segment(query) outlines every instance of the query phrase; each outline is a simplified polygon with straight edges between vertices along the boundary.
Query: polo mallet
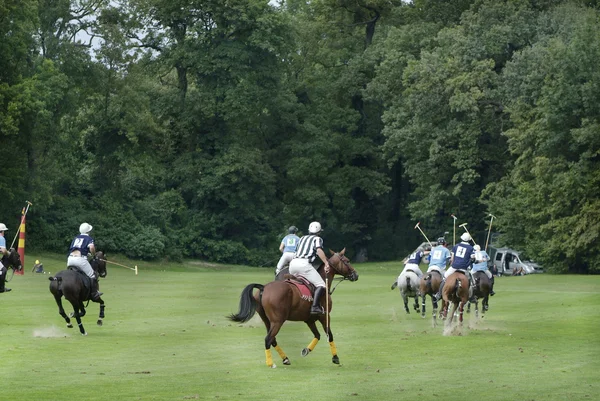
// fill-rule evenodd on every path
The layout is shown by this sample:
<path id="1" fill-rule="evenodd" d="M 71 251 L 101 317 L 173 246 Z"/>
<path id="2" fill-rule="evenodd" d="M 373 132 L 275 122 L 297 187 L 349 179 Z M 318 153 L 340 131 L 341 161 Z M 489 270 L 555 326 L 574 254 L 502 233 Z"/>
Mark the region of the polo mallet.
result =
<path id="1" fill-rule="evenodd" d="M 20 232 L 21 226 L 30 206 L 32 206 L 32 203 L 28 201 L 26 201 L 27 205 L 26 208 L 23 209 L 21 221 L 17 230 L 14 238 L 9 249 L 12 249 L 17 238 Z"/>
<path id="2" fill-rule="evenodd" d="M 456 243 L 456 223 L 457 217 L 453 214 L 451 214 L 451 216 L 453 219 L 453 247 Z"/>
<path id="3" fill-rule="evenodd" d="M 458 226 L 461 227 L 468 233 L 472 240 L 475 245 L 477 245 L 474 239 L 466 227 L 467 225 L 467 223 L 464 223 Z"/>
<path id="4" fill-rule="evenodd" d="M 325 280 L 326 284 L 326 308 L 325 312 L 326 316 L 326 334 L 329 342 L 329 311 L 328 304 L 329 296 L 329 292 L 328 275 Z"/>
<path id="5" fill-rule="evenodd" d="M 418 222 L 415 226 L 414 228 L 419 229 L 419 230 L 425 238 L 430 245 L 431 248 L 433 248 L 433 246 L 431 242 L 427 237 L 420 227 L 420 222 Z"/>
<path id="6" fill-rule="evenodd" d="M 97 259 L 108 263 L 113 264 L 119 266 L 129 269 L 135 272 L 135 275 L 138 275 L 138 267 L 136 264 L 133 268 L 122 264 L 104 259 Z"/>
<path id="7" fill-rule="evenodd" d="M 487 215 L 491 217 L 491 218 L 489 226 L 488 233 L 486 241 L 485 250 L 487 252 L 489 240 L 491 232 L 491 226 L 492 228 L 493 219 L 496 217 L 492 214 L 490 213 Z"/>

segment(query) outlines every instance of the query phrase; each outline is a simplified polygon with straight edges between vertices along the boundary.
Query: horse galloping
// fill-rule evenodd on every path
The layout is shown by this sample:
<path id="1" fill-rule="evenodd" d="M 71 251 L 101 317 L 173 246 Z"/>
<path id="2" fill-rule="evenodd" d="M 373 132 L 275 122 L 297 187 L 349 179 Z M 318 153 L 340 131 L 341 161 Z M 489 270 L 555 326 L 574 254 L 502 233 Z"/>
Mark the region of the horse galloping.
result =
<path id="1" fill-rule="evenodd" d="M 49 288 L 54 297 L 59 309 L 59 314 L 65 319 L 68 328 L 72 328 L 73 326 L 62 305 L 62 297 L 69 301 L 73 307 L 73 312 L 69 315 L 75 318 L 79 327 L 80 332 L 83 336 L 87 334 L 82 324 L 81 319 L 86 313 L 84 302 L 92 300 L 100 304 L 100 311 L 97 325 L 102 326 L 103 322 L 105 305 L 103 300 L 99 297 L 97 301 L 91 299 L 91 287 L 90 278 L 74 267 L 70 267 L 59 272 L 53 277 L 49 277 L 50 283 Z M 95 257 L 89 262 L 98 277 L 106 277 L 107 273 L 106 264 L 106 259 L 102 251 L 97 251 Z"/>
<path id="2" fill-rule="evenodd" d="M 422 297 L 422 307 L 421 314 L 423 318 L 425 318 L 426 310 L 426 296 L 429 295 L 432 301 L 432 310 L 433 326 L 435 327 L 437 324 L 436 318 L 437 318 L 438 303 L 435 297 L 439 289 L 442 279 L 442 275 L 439 271 L 431 269 L 431 271 L 423 276 L 420 282 L 420 293 Z"/>
<path id="3" fill-rule="evenodd" d="M 442 295 L 443 299 L 442 308 L 440 314 L 443 319 L 446 319 L 448 312 L 449 304 L 452 303 L 453 307 L 448 324 L 451 324 L 454 316 L 454 312 L 458 309 L 459 313 L 459 321 L 461 325 L 463 321 L 463 313 L 464 307 L 468 300 L 469 296 L 469 280 L 466 274 L 462 270 L 457 270 L 448 277 L 444 286 Z"/>
<path id="4" fill-rule="evenodd" d="M 282 349 L 277 343 L 276 336 L 285 321 L 304 321 L 315 336 L 307 347 L 302 350 L 302 356 L 307 356 L 315 347 L 320 339 L 320 334 L 315 322 L 320 322 L 326 332 L 328 339 L 333 363 L 339 364 L 339 359 L 329 323 L 329 314 L 332 308 L 332 302 L 330 292 L 333 276 L 339 275 L 350 281 L 358 281 L 358 274 L 344 255 L 345 248 L 338 253 L 330 250 L 331 256 L 328 260 L 330 271 L 326 274 L 322 263 L 318 270 L 318 272 L 327 284 L 326 303 L 328 307 L 323 315 L 310 315 L 311 300 L 301 293 L 300 289 L 288 280 L 282 281 L 273 281 L 265 285 L 253 283 L 246 286 L 243 290 L 240 297 L 239 311 L 226 317 L 230 320 L 236 322 L 248 322 L 257 312 L 267 328 L 267 334 L 264 341 L 265 345 L 266 365 L 272 368 L 277 368 L 272 359 L 271 348 L 272 345 L 282 359 L 284 365 L 291 365 L 290 360 Z M 258 289 L 260 291 L 254 294 L 254 289 Z"/>
<path id="5" fill-rule="evenodd" d="M 3 266 L 0 270 L 0 293 L 5 292 L 12 291 L 5 287 L 5 283 L 11 280 L 6 280 L 9 267 L 13 269 L 13 275 L 15 271 L 22 271 L 22 266 L 20 256 L 14 248 L 10 248 L 8 254 L 2 256 L 1 263 Z"/>
<path id="6" fill-rule="evenodd" d="M 467 313 L 470 313 L 470 306 L 471 302 L 475 303 L 475 316 L 478 317 L 479 312 L 478 307 L 479 299 L 482 299 L 482 317 L 484 317 L 485 313 L 488 309 L 489 296 L 491 289 L 491 282 L 484 271 L 476 271 L 473 275 L 473 293 L 470 301 L 467 308 Z"/>
<path id="7" fill-rule="evenodd" d="M 398 287 L 403 301 L 405 310 L 407 314 L 411 314 L 408 305 L 408 298 L 410 297 L 414 298 L 414 303 L 413 307 L 418 313 L 419 309 L 418 298 L 420 294 L 419 290 L 420 286 L 420 281 L 416 273 L 411 270 L 406 270 L 408 271 L 403 272 L 398 276 L 397 280 L 391 287 L 392 290 Z"/>

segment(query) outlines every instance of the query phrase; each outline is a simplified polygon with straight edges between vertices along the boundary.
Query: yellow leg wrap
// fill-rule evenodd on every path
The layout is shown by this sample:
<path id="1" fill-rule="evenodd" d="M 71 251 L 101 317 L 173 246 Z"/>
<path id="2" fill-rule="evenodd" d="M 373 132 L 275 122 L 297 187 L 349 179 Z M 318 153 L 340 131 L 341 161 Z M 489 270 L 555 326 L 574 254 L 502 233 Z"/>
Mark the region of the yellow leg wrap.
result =
<path id="1" fill-rule="evenodd" d="M 331 353 L 333 356 L 337 355 L 337 349 L 335 344 L 332 340 L 331 342 L 329 342 Z"/>
<path id="2" fill-rule="evenodd" d="M 281 347 L 277 345 L 276 347 L 275 345 L 275 348 L 281 358 L 284 359 L 287 357 L 285 353 L 281 348 Z"/>
<path id="3" fill-rule="evenodd" d="M 274 366 L 273 365 L 273 363 L 271 351 L 270 349 L 266 349 L 265 351 L 266 357 L 266 365 L 270 367 Z"/>
<path id="4" fill-rule="evenodd" d="M 313 338 L 313 339 L 309 345 L 307 347 L 311 352 L 315 347 L 317 344 L 319 340 L 317 338 Z"/>

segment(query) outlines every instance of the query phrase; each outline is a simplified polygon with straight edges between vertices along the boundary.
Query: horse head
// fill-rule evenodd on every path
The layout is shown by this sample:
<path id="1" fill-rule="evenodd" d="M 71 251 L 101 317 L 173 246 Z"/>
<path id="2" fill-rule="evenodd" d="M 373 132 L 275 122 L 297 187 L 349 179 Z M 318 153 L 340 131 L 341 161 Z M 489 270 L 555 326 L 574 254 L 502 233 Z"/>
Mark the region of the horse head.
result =
<path id="1" fill-rule="evenodd" d="M 339 252 L 335 252 L 330 249 L 331 257 L 328 259 L 330 266 L 334 271 L 334 273 L 342 275 L 346 279 L 353 281 L 358 281 L 358 274 L 355 270 L 350 263 L 349 259 L 345 255 L 345 248 Z"/>
<path id="2" fill-rule="evenodd" d="M 95 272 L 97 272 L 98 276 L 104 278 L 107 274 L 106 261 L 104 253 L 101 251 L 97 251 L 95 257 L 92 261 L 91 265 Z"/>
<path id="3" fill-rule="evenodd" d="M 22 270 L 22 266 L 20 256 L 17 251 L 13 248 L 10 248 L 8 255 L 5 255 L 2 259 L 2 263 L 6 266 L 12 268 L 17 271 L 21 271 Z"/>

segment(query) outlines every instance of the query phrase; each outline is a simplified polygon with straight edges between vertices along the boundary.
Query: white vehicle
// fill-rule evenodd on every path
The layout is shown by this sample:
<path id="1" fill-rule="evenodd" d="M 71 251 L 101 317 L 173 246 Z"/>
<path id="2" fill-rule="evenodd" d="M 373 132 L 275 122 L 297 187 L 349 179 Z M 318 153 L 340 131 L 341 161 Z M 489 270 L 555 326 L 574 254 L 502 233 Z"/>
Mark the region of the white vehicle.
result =
<path id="1" fill-rule="evenodd" d="M 544 272 L 542 267 L 536 263 L 524 257 L 523 253 L 509 248 L 490 248 L 490 256 L 495 268 L 500 275 L 512 275 L 522 271 L 520 274 L 531 274 L 542 273 Z"/>

